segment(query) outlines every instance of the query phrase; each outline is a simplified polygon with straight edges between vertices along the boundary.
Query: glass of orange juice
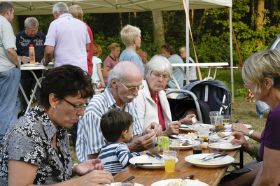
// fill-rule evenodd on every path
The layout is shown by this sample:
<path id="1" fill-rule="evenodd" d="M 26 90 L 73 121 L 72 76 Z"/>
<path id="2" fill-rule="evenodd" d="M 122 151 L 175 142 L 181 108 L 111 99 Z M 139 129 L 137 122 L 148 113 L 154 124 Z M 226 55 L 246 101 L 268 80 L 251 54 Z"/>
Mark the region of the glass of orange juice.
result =
<path id="1" fill-rule="evenodd" d="M 177 155 L 176 151 L 167 151 L 163 153 L 164 161 L 165 168 L 165 172 L 171 173 L 169 172 L 175 172 L 176 157 Z"/>

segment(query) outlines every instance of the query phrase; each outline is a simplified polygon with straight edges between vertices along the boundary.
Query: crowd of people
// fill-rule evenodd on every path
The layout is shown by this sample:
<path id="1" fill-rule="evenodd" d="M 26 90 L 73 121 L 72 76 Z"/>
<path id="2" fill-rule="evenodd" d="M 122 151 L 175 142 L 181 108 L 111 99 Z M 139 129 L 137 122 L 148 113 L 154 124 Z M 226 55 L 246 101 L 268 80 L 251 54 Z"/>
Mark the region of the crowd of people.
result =
<path id="1" fill-rule="evenodd" d="M 95 185 L 112 183 L 113 176 L 129 165 L 129 159 L 155 147 L 157 137 L 178 134 L 181 123 L 192 124 L 196 116 L 196 112 L 185 110 L 186 114 L 176 122 L 172 120 L 170 105 L 165 92 L 165 88 L 180 88 L 185 85 L 186 73 L 189 73 L 190 81 L 196 81 L 196 70 L 191 67 L 189 72 L 180 67 L 172 67 L 173 63 L 184 63 L 186 56 L 184 47 L 180 48 L 178 55 L 173 47 L 168 44 L 161 45 L 161 55 L 155 55 L 149 60 L 146 52 L 141 49 L 141 31 L 138 27 L 127 25 L 121 29 L 120 37 L 125 47 L 121 52 L 121 44 L 113 43 L 108 46 L 109 54 L 103 62 L 101 58 L 102 50 L 101 46 L 94 42 L 91 28 L 83 20 L 83 12 L 80 6 L 76 5 L 68 6 L 61 2 L 54 4 L 52 13 L 55 19 L 50 24 L 46 37 L 39 29 L 39 21 L 34 17 L 27 17 L 24 22 L 24 29 L 15 36 L 11 24 L 14 17 L 13 5 L 8 2 L 0 2 L 0 135 L 0 185 L 21 185 L 42 184 L 73 185 Z M 233 126 L 235 139 L 231 142 L 243 145 L 245 151 L 257 157 L 259 162 L 253 169 L 245 174 L 224 179 L 222 184 L 229 185 L 241 184 L 246 185 L 278 185 L 280 181 L 278 174 L 279 168 L 280 138 L 277 137 L 280 96 L 280 52 L 275 49 L 255 54 L 247 59 L 242 70 L 242 76 L 246 86 L 254 95 L 259 100 L 269 105 L 271 109 L 264 130 L 259 132 L 245 128 L 241 123 Z M 20 83 L 28 96 L 30 95 L 35 83 L 31 73 L 27 71 L 21 72 L 20 65 L 30 63 L 29 52 L 30 44 L 35 48 L 36 61 L 46 65 L 53 61 L 54 68 L 45 72 L 37 98 L 38 105 L 25 114 L 18 118 L 18 110 L 26 109 L 25 98 L 20 94 L 20 109 L 18 105 L 18 95 Z M 80 163 L 73 165 L 71 158 L 67 129 L 77 126 L 75 145 L 77 157 Z M 244 134 L 261 143 L 259 152 L 245 140 Z M 101 94 L 94 94 L 95 88 L 105 88 Z M 42 76 L 42 72 L 37 71 L 37 76 Z M 75 173 L 80 176 L 74 178 Z"/>

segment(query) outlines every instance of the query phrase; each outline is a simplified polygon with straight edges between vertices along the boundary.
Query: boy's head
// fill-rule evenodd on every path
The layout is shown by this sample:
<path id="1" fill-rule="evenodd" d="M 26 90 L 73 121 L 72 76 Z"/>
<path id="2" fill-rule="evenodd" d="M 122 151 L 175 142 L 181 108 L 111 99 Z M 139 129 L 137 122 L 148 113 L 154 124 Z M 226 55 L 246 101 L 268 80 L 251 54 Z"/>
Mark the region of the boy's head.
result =
<path id="1" fill-rule="evenodd" d="M 126 142 L 130 141 L 132 134 L 131 127 L 132 129 L 131 124 L 133 123 L 133 119 L 131 115 L 127 112 L 122 111 L 115 109 L 111 109 L 113 110 L 110 110 L 102 116 L 100 124 L 101 128 L 101 130 L 105 139 L 109 142 L 114 142 L 119 141 Z"/>

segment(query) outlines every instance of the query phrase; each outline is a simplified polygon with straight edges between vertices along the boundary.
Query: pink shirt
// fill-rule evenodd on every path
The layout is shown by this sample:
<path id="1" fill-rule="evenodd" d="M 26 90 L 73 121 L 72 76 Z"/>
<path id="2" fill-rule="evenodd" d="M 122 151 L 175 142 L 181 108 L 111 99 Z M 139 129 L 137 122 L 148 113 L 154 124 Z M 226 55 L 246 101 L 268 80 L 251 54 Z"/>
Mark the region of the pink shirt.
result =
<path id="1" fill-rule="evenodd" d="M 54 66 L 57 67 L 61 66 L 65 64 L 70 64 L 79 67 L 88 72 L 87 61 L 87 57 L 86 44 L 91 42 L 87 29 L 86 24 L 83 22 L 75 18 L 69 13 L 64 13 L 51 23 L 46 37 L 45 45 L 52 46 L 54 47 L 54 55 L 55 61 Z"/>
<path id="2" fill-rule="evenodd" d="M 118 59 L 113 59 L 110 55 L 108 56 L 107 57 L 104 61 L 103 64 L 104 62 L 104 67 L 105 65 L 108 69 L 109 72 L 119 61 Z M 104 81 L 107 82 L 107 78 L 105 79 L 104 77 Z"/>

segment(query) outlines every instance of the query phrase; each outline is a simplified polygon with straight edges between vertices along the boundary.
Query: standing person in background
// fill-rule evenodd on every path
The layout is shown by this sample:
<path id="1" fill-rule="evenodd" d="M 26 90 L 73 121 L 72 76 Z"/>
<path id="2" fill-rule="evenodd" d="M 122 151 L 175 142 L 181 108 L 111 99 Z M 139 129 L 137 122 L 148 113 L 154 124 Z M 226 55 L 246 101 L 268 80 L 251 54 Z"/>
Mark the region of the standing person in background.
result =
<path id="1" fill-rule="evenodd" d="M 61 66 L 65 64 L 70 64 L 79 67 L 88 73 L 87 62 L 87 51 L 89 47 L 90 41 L 91 43 L 85 23 L 75 18 L 69 13 L 69 9 L 67 5 L 63 2 L 59 2 L 53 5 L 53 15 L 55 19 L 50 25 L 46 38 L 45 44 L 45 52 L 44 57 L 43 64 L 46 65 L 54 58 L 54 66 L 57 67 Z"/>
<path id="2" fill-rule="evenodd" d="M 148 62 L 148 56 L 147 52 L 142 50 L 143 49 L 138 48 L 140 49 L 137 49 L 137 53 L 141 58 L 144 65 Z"/>
<path id="3" fill-rule="evenodd" d="M 173 67 L 172 70 L 172 75 L 171 79 L 168 83 L 168 87 L 171 88 L 179 89 L 183 87 L 185 78 L 185 74 L 183 68 L 179 67 Z M 184 63 L 180 56 L 176 54 L 174 48 L 171 46 L 167 44 L 161 46 L 161 51 L 162 55 L 168 59 L 171 64 L 175 64 Z"/>
<path id="4" fill-rule="evenodd" d="M 197 81 L 196 67 L 189 67 L 188 70 L 189 68 L 188 74 L 189 72 L 189 82 L 191 83 L 195 81 Z M 186 62 L 186 49 L 185 47 L 181 47 L 179 50 L 179 53 L 184 62 Z M 195 63 L 195 62 L 189 55 L 189 63 Z M 186 67 L 185 69 L 187 69 Z"/>
<path id="5" fill-rule="evenodd" d="M 126 25 L 121 31 L 120 33 L 123 44 L 126 46 L 126 49 L 122 51 L 121 55 L 120 56 L 120 61 L 130 61 L 134 63 L 138 66 L 141 71 L 142 75 L 144 75 L 144 66 L 141 57 L 137 54 L 136 49 L 141 47 L 141 30 L 137 27 L 129 25 Z"/>
<path id="6" fill-rule="evenodd" d="M 104 61 L 103 73 L 103 77 L 106 84 L 107 84 L 108 78 L 108 74 L 111 69 L 113 69 L 113 68 L 119 61 L 120 49 L 120 45 L 117 43 L 111 43 L 108 47 L 108 48 L 110 51 L 110 53 Z"/>
<path id="7" fill-rule="evenodd" d="M 22 64 L 29 63 L 29 46 L 33 44 L 35 51 L 35 61 L 40 63 L 44 56 L 44 50 L 45 34 L 41 32 L 38 32 L 39 24 L 38 20 L 34 17 L 27 17 L 24 22 L 24 25 L 25 29 L 17 34 L 16 39 L 16 41 L 17 53 Z M 36 83 L 36 81 L 30 71 L 22 71 L 21 74 L 21 80 L 20 82 L 28 99 L 30 99 L 31 91 L 34 87 Z M 21 112 L 22 114 L 26 110 L 27 104 L 22 94 L 20 92 Z M 33 73 L 36 73 L 37 77 L 41 77 L 42 71 L 38 70 L 37 70 Z"/>
<path id="8" fill-rule="evenodd" d="M 93 69 L 93 66 L 92 60 L 93 54 L 93 43 L 94 43 L 92 31 L 90 27 L 87 23 L 83 22 L 86 24 L 88 33 L 91 41 L 88 47 L 87 54 L 87 58 L 88 72 L 91 77 Z M 83 21 L 83 12 L 82 8 L 78 5 L 73 5 L 69 7 L 69 10 L 73 17 L 78 19 L 82 21 Z"/>
<path id="9" fill-rule="evenodd" d="M 16 51 L 15 52 L 16 46 L 16 40 L 11 23 L 14 17 L 14 12 L 13 5 L 8 2 L 0 2 L 0 144 L 2 141 L 2 139 L 10 125 L 17 120 L 16 105 L 16 100 L 17 100 L 21 71 L 20 73 L 18 58 Z"/>
<path id="10" fill-rule="evenodd" d="M 97 84 L 97 87 L 95 88 L 104 88 L 105 86 L 105 85 L 101 69 L 102 68 L 101 63 L 102 65 L 102 61 L 99 57 L 102 53 L 102 49 L 100 45 L 96 44 L 94 44 L 93 47 L 93 51 L 94 55 L 92 60 L 93 62 L 93 72 L 91 78 L 92 76 L 92 82 L 95 84 Z"/>

